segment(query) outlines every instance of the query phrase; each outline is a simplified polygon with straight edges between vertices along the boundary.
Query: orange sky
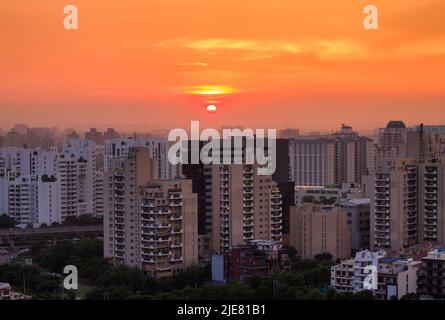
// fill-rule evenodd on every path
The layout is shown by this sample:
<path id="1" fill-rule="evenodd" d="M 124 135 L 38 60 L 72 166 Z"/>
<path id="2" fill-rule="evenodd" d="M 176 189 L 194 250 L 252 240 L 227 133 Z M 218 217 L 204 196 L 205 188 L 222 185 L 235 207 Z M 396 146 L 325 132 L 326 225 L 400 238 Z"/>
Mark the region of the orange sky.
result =
<path id="1" fill-rule="evenodd" d="M 20 121 L 37 126 L 72 126 L 78 128 L 114 126 L 121 129 L 138 130 L 155 128 L 188 127 L 191 120 L 201 120 L 203 126 L 236 126 L 269 128 L 296 127 L 305 130 L 330 130 L 345 122 L 362 131 L 382 126 L 390 119 L 401 119 L 410 124 L 421 122 L 434 124 L 445 123 L 445 2 L 440 0 L 310 0 L 121 0 L 1 0 L 0 6 L 0 126 L 7 128 Z M 66 31 L 63 27 L 63 9 L 66 4 L 75 4 L 79 10 L 79 31 Z M 363 28 L 363 9 L 368 3 L 379 7 L 379 31 L 368 31 Z M 218 111 L 212 115 L 205 111 L 207 100 L 218 104 Z M 221 88 L 231 93 L 213 96 L 201 95 Z"/>

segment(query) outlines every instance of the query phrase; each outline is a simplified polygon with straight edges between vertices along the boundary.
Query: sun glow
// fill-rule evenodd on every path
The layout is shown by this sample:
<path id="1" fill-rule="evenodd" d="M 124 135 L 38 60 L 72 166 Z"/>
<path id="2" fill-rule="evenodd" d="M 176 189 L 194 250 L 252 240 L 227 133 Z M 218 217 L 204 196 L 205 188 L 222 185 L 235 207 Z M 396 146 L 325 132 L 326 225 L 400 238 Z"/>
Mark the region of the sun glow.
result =
<path id="1" fill-rule="evenodd" d="M 187 93 L 197 95 L 224 95 L 233 93 L 236 91 L 235 89 L 230 87 L 222 86 L 204 85 L 206 86 L 199 86 L 193 87 L 186 89 Z"/>

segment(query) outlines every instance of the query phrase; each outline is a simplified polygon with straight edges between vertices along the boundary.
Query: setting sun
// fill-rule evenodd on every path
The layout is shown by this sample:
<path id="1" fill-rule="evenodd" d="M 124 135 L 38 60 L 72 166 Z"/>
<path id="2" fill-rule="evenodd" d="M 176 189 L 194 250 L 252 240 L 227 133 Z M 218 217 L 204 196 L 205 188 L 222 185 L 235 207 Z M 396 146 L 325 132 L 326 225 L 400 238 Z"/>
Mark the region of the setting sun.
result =
<path id="1" fill-rule="evenodd" d="M 208 105 L 206 109 L 207 109 L 207 111 L 212 113 L 217 111 L 217 107 L 214 105 Z"/>

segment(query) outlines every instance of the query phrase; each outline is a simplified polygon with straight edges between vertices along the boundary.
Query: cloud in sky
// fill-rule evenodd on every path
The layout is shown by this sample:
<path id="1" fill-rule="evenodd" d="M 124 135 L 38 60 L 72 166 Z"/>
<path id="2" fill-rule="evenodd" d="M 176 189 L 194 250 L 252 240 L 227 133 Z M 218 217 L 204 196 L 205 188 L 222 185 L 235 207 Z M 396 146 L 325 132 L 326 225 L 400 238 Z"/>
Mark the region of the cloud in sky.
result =
<path id="1" fill-rule="evenodd" d="M 270 58 L 285 54 L 312 54 L 320 58 L 328 60 L 331 59 L 347 59 L 364 57 L 367 51 L 360 43 L 338 40 L 319 40 L 295 42 L 289 41 L 269 41 L 242 39 L 225 39 L 212 38 L 196 40 L 184 39 L 179 39 L 164 41 L 158 45 L 162 47 L 168 47 L 175 48 L 180 47 L 205 52 L 215 52 L 231 50 L 245 52 L 241 59 L 253 59 Z"/>

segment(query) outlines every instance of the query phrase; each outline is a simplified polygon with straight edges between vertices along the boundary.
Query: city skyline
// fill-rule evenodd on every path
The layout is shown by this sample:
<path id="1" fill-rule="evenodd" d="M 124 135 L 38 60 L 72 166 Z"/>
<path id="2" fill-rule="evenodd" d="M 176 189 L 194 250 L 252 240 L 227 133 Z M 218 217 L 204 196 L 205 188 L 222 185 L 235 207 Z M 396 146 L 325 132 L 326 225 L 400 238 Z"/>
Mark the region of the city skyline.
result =
<path id="1" fill-rule="evenodd" d="M 262 317 L 285 318 L 301 308 L 297 301 L 318 300 L 328 308 L 309 303 L 310 314 L 331 316 L 336 306 L 357 318 L 364 314 L 361 304 L 357 313 L 350 307 L 363 300 L 445 300 L 445 80 L 445 0 L 304 0 L 125 0 L 22 1 L 0 0 L 0 268 L 0 315 L 5 314 L 3 300 L 46 300 L 61 301 L 44 307 L 54 313 L 56 304 L 69 313 L 64 300 L 104 300 L 98 318 L 108 311 L 125 316 L 138 305 L 167 317 Z M 143 303 L 120 309 L 119 300 L 139 300 Z M 24 309 L 36 309 L 14 307 L 14 318 Z"/>
<path id="2" fill-rule="evenodd" d="M 79 30 L 63 29 L 63 4 L 55 2 L 23 3 L 7 0 L 0 5 L 0 34 L 4 40 L 1 52 L 0 93 L 1 127 L 18 122 L 27 122 L 34 126 L 91 127 L 122 126 L 139 130 L 146 126 L 154 129 L 184 127 L 192 120 L 197 120 L 210 127 L 229 125 L 275 128 L 297 127 L 306 131 L 319 130 L 328 131 L 342 123 L 348 123 L 361 132 L 384 126 L 389 119 L 403 118 L 408 125 L 422 122 L 432 124 L 443 122 L 444 83 L 439 79 L 445 68 L 443 61 L 445 31 L 440 19 L 445 5 L 438 1 L 373 1 L 379 11 L 379 29 L 370 31 L 362 28 L 364 3 L 347 0 L 332 2 L 319 0 L 305 3 L 283 0 L 280 5 L 270 1 L 259 4 L 250 0 L 242 3 L 171 0 L 153 3 L 144 3 L 132 0 L 122 4 L 105 1 L 87 2 L 83 0 L 75 1 L 79 11 Z M 208 103 L 217 105 L 217 111 L 211 114 L 205 110 Z"/>

